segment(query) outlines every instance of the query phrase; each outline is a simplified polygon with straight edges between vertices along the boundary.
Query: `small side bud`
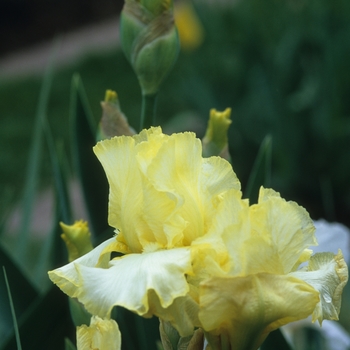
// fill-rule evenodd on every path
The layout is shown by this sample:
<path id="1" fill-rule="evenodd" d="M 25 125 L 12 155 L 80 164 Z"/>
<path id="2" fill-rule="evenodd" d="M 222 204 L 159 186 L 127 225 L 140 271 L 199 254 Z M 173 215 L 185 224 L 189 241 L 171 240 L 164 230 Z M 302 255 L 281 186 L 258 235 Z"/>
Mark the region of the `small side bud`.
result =
<path id="1" fill-rule="evenodd" d="M 61 237 L 65 243 L 68 251 L 68 257 L 69 263 L 76 259 L 84 255 L 93 249 L 91 241 L 91 234 L 89 230 L 87 222 L 81 220 L 76 222 L 72 225 L 67 225 L 61 222 L 60 225 L 63 231 Z"/>
<path id="2" fill-rule="evenodd" d="M 112 319 L 103 318 L 103 319 L 97 316 L 92 316 L 91 321 L 89 326 L 85 325 L 77 328 L 77 349 L 84 349 L 117 350 L 121 350 L 121 334 L 117 322 Z"/>
<path id="3" fill-rule="evenodd" d="M 228 138 L 227 134 L 229 126 L 232 122 L 230 118 L 231 112 L 231 108 L 227 108 L 224 112 L 219 112 L 214 109 L 210 110 L 210 116 L 205 136 L 202 140 L 203 150 L 203 157 L 220 156 L 226 160 L 230 161 L 231 159 L 228 148 Z"/>
<path id="4" fill-rule="evenodd" d="M 135 129 L 131 128 L 126 117 L 122 111 L 120 107 L 118 96 L 116 92 L 111 90 L 107 90 L 105 96 L 104 102 L 101 102 L 102 112 L 102 117 L 99 126 L 98 135 L 97 139 L 100 140 L 111 138 L 111 137 L 124 135 L 131 136 L 135 134 Z"/>

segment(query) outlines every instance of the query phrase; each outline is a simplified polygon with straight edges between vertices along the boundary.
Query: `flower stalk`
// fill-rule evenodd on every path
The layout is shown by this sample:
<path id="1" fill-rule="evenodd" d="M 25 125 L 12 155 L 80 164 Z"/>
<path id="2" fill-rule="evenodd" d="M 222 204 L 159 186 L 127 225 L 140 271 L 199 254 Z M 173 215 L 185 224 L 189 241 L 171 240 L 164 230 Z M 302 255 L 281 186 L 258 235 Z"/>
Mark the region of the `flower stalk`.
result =
<path id="1" fill-rule="evenodd" d="M 157 102 L 157 95 L 159 94 L 155 93 L 157 94 L 147 95 L 143 95 L 142 98 L 142 107 L 140 125 L 140 130 L 151 127 L 153 125 L 155 125 Z"/>

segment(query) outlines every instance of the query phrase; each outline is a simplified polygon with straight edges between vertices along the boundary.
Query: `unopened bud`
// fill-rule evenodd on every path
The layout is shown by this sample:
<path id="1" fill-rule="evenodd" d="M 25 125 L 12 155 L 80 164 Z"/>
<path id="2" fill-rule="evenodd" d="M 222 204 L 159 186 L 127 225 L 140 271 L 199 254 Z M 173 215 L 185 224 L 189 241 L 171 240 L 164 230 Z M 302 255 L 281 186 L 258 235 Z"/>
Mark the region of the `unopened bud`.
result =
<path id="1" fill-rule="evenodd" d="M 143 95 L 153 95 L 157 93 L 160 85 L 172 68 L 177 58 L 179 50 L 179 42 L 177 30 L 174 24 L 173 9 L 173 5 L 171 0 L 126 0 L 121 16 L 121 44 L 124 52 L 127 58 L 130 62 L 138 78 L 142 91 Z"/>

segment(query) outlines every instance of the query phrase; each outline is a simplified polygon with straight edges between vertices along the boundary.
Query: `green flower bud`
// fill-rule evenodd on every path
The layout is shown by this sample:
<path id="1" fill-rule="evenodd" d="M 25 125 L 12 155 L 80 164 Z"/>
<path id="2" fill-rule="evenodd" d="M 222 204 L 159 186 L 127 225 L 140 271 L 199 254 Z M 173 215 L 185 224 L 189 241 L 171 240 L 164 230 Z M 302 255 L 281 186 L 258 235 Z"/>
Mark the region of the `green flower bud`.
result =
<path id="1" fill-rule="evenodd" d="M 124 53 L 131 64 L 138 78 L 142 91 L 143 95 L 153 95 L 157 93 L 160 85 L 172 68 L 177 58 L 179 50 L 179 42 L 177 30 L 174 24 L 173 9 L 173 5 L 171 0 L 126 0 L 121 16 L 121 32 L 120 30 L 121 43 Z"/>

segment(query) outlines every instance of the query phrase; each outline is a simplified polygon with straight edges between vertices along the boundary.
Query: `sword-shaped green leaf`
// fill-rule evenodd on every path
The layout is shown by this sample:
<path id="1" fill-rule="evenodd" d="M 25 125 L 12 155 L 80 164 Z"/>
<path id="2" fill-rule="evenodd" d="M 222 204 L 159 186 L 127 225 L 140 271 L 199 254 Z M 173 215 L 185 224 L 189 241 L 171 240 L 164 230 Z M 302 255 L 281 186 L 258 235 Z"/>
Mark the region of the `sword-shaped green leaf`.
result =
<path id="1" fill-rule="evenodd" d="M 55 43 L 54 48 L 49 63 L 45 72 L 40 92 L 37 108 L 33 134 L 33 138 L 31 148 L 29 154 L 28 164 L 22 203 L 22 213 L 19 237 L 19 242 L 16 248 L 16 253 L 24 257 L 28 243 L 32 215 L 33 211 L 35 196 L 39 179 L 43 141 L 43 121 L 45 118 L 53 79 L 54 69 L 54 61 L 58 47 L 58 43 Z"/>
<path id="2" fill-rule="evenodd" d="M 6 251 L 0 246 L 0 266 L 3 266 L 7 272 L 7 280 L 12 290 L 11 296 L 13 304 L 16 308 L 17 318 L 18 319 L 24 314 L 39 294 L 17 265 L 10 257 Z M 11 309 L 8 302 L 8 294 L 4 278 L 0 278 L 0 303 L 1 307 L 0 318 L 0 348 L 7 336 L 12 333 L 14 329 L 13 326 Z"/>
<path id="3" fill-rule="evenodd" d="M 64 349 L 64 338 L 70 336 L 73 340 L 75 331 L 70 317 L 67 298 L 65 294 L 60 291 L 57 287 L 53 286 L 45 295 L 37 298 L 32 304 L 25 314 L 17 318 L 21 336 L 21 340 L 26 349 L 45 350 L 60 350 Z M 16 348 L 16 340 L 13 333 L 6 341 L 1 348 L 1 350 L 12 350 Z"/>
<path id="4" fill-rule="evenodd" d="M 8 295 L 11 312 L 13 320 L 13 323 L 15 334 L 17 349 L 18 350 L 22 350 L 19 332 L 18 327 L 15 310 L 13 303 L 12 297 L 9 284 L 7 277 L 6 270 L 4 266 L 3 267 L 3 271 L 6 287 Z"/>
<path id="5" fill-rule="evenodd" d="M 73 159 L 75 170 L 81 185 L 89 218 L 89 224 L 95 237 L 108 230 L 107 216 L 108 200 L 108 185 L 106 177 L 101 165 L 94 154 L 92 148 L 96 143 L 96 134 L 97 126 L 93 118 L 81 80 L 79 76 L 75 75 L 72 80 L 70 113 L 72 134 L 72 145 Z"/>

